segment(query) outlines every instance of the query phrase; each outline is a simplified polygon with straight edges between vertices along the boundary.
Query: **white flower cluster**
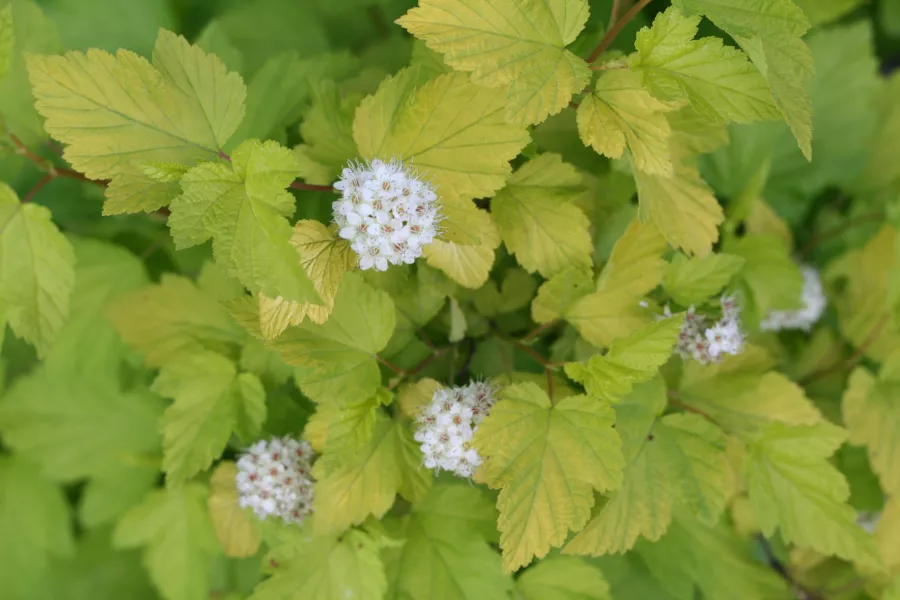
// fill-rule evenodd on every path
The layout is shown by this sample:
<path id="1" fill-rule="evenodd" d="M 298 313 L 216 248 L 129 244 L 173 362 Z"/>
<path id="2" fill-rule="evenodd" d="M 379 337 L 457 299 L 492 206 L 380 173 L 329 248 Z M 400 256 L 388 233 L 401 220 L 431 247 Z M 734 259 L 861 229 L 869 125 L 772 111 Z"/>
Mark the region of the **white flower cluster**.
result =
<path id="1" fill-rule="evenodd" d="M 801 329 L 807 332 L 820 319 L 827 305 L 827 301 L 818 271 L 810 266 L 802 266 L 801 270 L 804 280 L 802 295 L 803 308 L 797 310 L 779 311 L 771 311 L 760 324 L 761 330 L 776 331 L 788 329 Z"/>
<path id="2" fill-rule="evenodd" d="M 236 485 L 239 492 L 239 505 L 243 508 L 250 507 L 261 520 L 272 514 L 280 517 L 286 522 L 299 524 L 312 511 L 313 483 L 310 475 L 311 465 L 314 454 L 308 443 L 287 437 L 258 441 L 237 461 Z"/>
<path id="3" fill-rule="evenodd" d="M 449 388 L 440 387 L 434 394 L 431 403 L 423 408 L 418 418 L 419 427 L 415 433 L 415 440 L 420 443 L 425 468 L 450 471 L 462 478 L 472 477 L 476 467 L 481 464 L 481 459 L 477 451 L 471 447 L 471 440 L 478 425 L 488 413 L 495 401 L 495 390 L 488 382 L 473 382 L 466 386 Z"/>
<path id="4" fill-rule="evenodd" d="M 389 265 L 412 264 L 422 253 L 422 247 L 432 242 L 438 234 L 438 227 L 441 217 L 433 185 L 421 180 L 416 172 L 408 170 L 403 162 L 396 160 L 388 162 L 374 160 L 363 164 L 353 163 L 342 171 L 341 178 L 333 187 L 342 193 L 342 199 L 333 203 L 334 221 L 340 227 L 339 236 L 351 242 L 351 247 L 360 257 L 359 265 L 361 269 L 375 268 L 384 272 Z"/>
<path id="5" fill-rule="evenodd" d="M 702 314 L 698 314 L 693 306 L 688 308 L 674 351 L 684 359 L 691 358 L 705 364 L 717 362 L 724 354 L 737 355 L 743 350 L 745 336 L 740 323 L 740 306 L 734 296 L 721 296 L 720 301 L 723 317 L 709 327 L 710 318 Z M 666 306 L 662 318 L 668 318 L 672 316 L 670 308 Z"/>

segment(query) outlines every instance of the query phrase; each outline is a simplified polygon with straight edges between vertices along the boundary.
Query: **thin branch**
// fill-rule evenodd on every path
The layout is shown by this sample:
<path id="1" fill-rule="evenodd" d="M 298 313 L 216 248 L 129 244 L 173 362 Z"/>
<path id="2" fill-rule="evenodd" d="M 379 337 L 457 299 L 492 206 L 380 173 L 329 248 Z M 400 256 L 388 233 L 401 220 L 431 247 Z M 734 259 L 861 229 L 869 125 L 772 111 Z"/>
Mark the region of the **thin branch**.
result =
<path id="1" fill-rule="evenodd" d="M 588 58 L 587 62 L 592 63 L 596 61 L 602 53 L 608 49 L 618 35 L 624 28 L 651 0 L 639 0 L 624 16 L 608 29 L 604 37 Z"/>
<path id="2" fill-rule="evenodd" d="M 617 20 L 619 11 L 620 4 L 620 0 L 613 0 L 611 11 L 609 19 L 607 26 L 607 30 L 608 29 L 614 26 Z"/>
<path id="3" fill-rule="evenodd" d="M 26 194 L 22 200 L 22 204 L 30 202 L 41 189 L 51 181 L 54 179 L 54 175 L 47 173 L 42 179 L 38 181 L 32 189 Z"/>
<path id="4" fill-rule="evenodd" d="M 812 237 L 799 251 L 801 255 L 806 256 L 823 243 L 838 237 L 850 230 L 860 225 L 875 222 L 881 222 L 885 220 L 885 215 L 882 213 L 873 213 L 852 218 L 841 224 L 841 226 L 832 229 L 820 234 L 814 234 Z"/>
<path id="5" fill-rule="evenodd" d="M 717 424 L 717 421 L 708 413 L 702 410 L 686 404 L 680 394 L 676 390 L 669 389 L 667 392 L 667 396 L 671 405 L 684 411 L 697 414 L 705 418 L 711 422 Z"/>
<path id="6" fill-rule="evenodd" d="M 431 353 L 416 365 L 408 370 L 404 370 L 391 363 L 382 357 L 375 355 L 376 360 L 384 365 L 399 376 L 390 384 L 388 389 L 393 389 L 407 378 L 412 377 L 418 374 L 430 365 L 434 360 L 450 351 L 456 345 L 439 348 L 434 348 Z"/>
<path id="7" fill-rule="evenodd" d="M 522 338 L 519 341 L 523 343 L 526 343 L 545 332 L 545 331 L 554 327 L 562 323 L 562 319 L 555 319 L 539 326 L 527 334 Z"/>
<path id="8" fill-rule="evenodd" d="M 877 323 L 864 341 L 859 346 L 849 358 L 837 361 L 821 369 L 812 372 L 799 380 L 800 385 L 805 385 L 835 373 L 851 370 L 861 361 L 865 353 L 878 339 L 884 330 L 890 320 L 890 314 L 885 314 Z"/>
<path id="9" fill-rule="evenodd" d="M 406 374 L 404 370 L 394 365 L 382 357 L 377 354 L 373 356 L 377 359 L 376 360 L 394 372 L 399 375 L 404 375 Z"/>
<path id="10" fill-rule="evenodd" d="M 35 166 L 49 174 L 52 178 L 63 177 L 89 183 L 103 187 L 107 186 L 108 182 L 101 180 L 94 180 L 90 179 L 83 174 L 71 169 L 56 167 L 50 162 L 43 159 L 35 154 L 14 134 L 10 133 L 9 136 L 16 147 L 16 153 L 30 160 Z"/>
<path id="11" fill-rule="evenodd" d="M 553 371 L 549 368 L 545 368 L 545 374 L 547 382 L 547 389 L 548 397 L 553 405 L 554 393 L 554 386 Z"/>
<path id="12" fill-rule="evenodd" d="M 318 185 L 303 183 L 298 181 L 294 181 L 290 186 L 291 188 L 299 190 L 314 191 L 319 191 L 328 192 L 333 191 L 333 187 L 329 185 Z"/>
<path id="13" fill-rule="evenodd" d="M 169 238 L 169 234 L 166 234 L 157 238 L 152 244 L 145 249 L 139 257 L 140 260 L 145 260 L 151 256 L 157 251 L 163 247 Z"/>

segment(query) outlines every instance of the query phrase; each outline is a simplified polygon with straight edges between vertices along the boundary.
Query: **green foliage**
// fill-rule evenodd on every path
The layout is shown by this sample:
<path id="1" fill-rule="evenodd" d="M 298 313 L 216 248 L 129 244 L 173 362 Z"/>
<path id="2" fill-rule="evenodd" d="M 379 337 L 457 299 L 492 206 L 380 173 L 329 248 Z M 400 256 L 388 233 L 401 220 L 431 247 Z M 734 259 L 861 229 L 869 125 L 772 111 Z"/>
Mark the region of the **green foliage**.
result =
<path id="1" fill-rule="evenodd" d="M 900 4 L 895 0 L 337 0 L 317 3 L 286 0 L 0 0 L 0 597 L 4 600 L 160 599 L 167 600 L 769 600 L 795 598 L 872 600 L 900 598 L 900 238 L 900 77 L 890 73 L 900 44 Z M 367 196 L 407 198 L 426 188 L 382 182 L 340 195 L 353 171 L 393 160 L 434 193 L 436 238 L 419 244 Z M 277 436 L 299 440 L 297 471 L 283 471 L 296 457 L 259 450 Z M 773 330 L 774 315 L 792 314 L 798 330 Z M 394 252 L 387 271 L 366 261 Z M 381 244 L 360 246 L 363 225 Z M 415 216 L 426 230 L 431 217 L 422 203 Z"/>

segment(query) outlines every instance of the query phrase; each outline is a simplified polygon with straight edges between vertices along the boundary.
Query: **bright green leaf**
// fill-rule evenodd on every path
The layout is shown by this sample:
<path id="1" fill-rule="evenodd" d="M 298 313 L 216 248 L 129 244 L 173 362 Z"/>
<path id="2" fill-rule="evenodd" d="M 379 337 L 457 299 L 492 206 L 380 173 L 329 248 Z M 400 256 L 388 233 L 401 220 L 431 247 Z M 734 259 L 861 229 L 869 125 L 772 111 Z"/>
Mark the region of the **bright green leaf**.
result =
<path id="1" fill-rule="evenodd" d="M 207 597 L 209 593 L 208 575 L 212 560 L 218 550 L 218 543 L 206 509 L 207 488 L 199 483 L 189 483 L 182 487 L 151 492 L 140 505 L 132 509 L 119 522 L 114 533 L 113 544 L 119 548 L 143 548 L 143 562 L 153 581 L 165 600 L 194 600 Z"/>
<path id="2" fill-rule="evenodd" d="M 672 574 L 673 570 L 687 579 L 689 597 L 693 597 L 695 585 L 708 600 L 730 600 L 736 597 L 745 598 L 789 598 L 786 584 L 779 575 L 752 555 L 750 544 L 736 536 L 728 527 L 721 524 L 711 526 L 680 515 L 674 519 L 666 535 L 653 544 L 639 543 L 636 550 L 659 577 L 671 583 L 676 578 Z"/>
<path id="3" fill-rule="evenodd" d="M 0 426 L 5 444 L 39 464 L 51 478 L 62 481 L 73 481 L 84 477 L 101 476 L 114 469 L 141 461 L 145 455 L 159 453 L 158 421 L 163 407 L 160 399 L 145 390 L 122 391 L 111 373 L 86 373 L 76 379 L 69 376 L 57 376 L 46 368 L 42 368 L 18 380 L 0 402 Z"/>
<path id="4" fill-rule="evenodd" d="M 265 419 L 265 392 L 260 381 L 254 376 L 246 373 L 239 376 L 233 363 L 222 355 L 207 351 L 192 354 L 163 367 L 153 384 L 153 391 L 176 401 L 166 410 L 163 419 L 163 469 L 167 475 L 167 484 L 179 485 L 199 472 L 208 468 L 224 449 L 232 433 L 240 424 L 248 439 L 259 431 Z"/>
<path id="5" fill-rule="evenodd" d="M 389 529 L 391 533 L 406 541 L 401 547 L 382 550 L 390 586 L 386 598 L 417 600 L 476 600 L 505 597 L 512 589 L 512 579 L 502 572 L 500 555 L 487 543 L 484 533 L 495 533 L 496 513 L 486 495 L 477 488 L 461 484 L 435 485 L 427 496 L 413 507 L 411 513 Z"/>
<path id="6" fill-rule="evenodd" d="M 259 584 L 250 597 L 251 600 L 289 600 L 295 598 L 314 600 L 382 600 L 387 588 L 384 567 L 379 559 L 377 542 L 369 535 L 361 531 L 352 530 L 339 535 L 311 536 L 307 529 L 299 530 L 294 529 L 283 533 L 283 543 L 274 548 L 270 556 L 277 565 L 271 577 Z"/>
<path id="7" fill-rule="evenodd" d="M 516 581 L 516 592 L 525 600 L 612 600 L 609 588 L 601 572 L 594 567 L 575 557 L 555 556 L 542 561 L 525 571 Z"/>
<path id="8" fill-rule="evenodd" d="M 73 542 L 67 502 L 62 490 L 43 478 L 35 466 L 23 460 L 4 455 L 0 459 L 0 533 L 4 540 L 16 542 L 0 544 L 0 595 L 11 600 L 25 600 L 38 597 L 48 577 L 52 577 L 51 562 L 54 557 L 62 557 L 72 552 Z"/>
<path id="9" fill-rule="evenodd" d="M 737 41 L 767 81 L 775 102 L 794 134 L 803 153 L 809 161 L 812 157 L 812 109 L 808 88 L 814 74 L 812 54 L 802 38 L 811 25 L 801 9 L 791 0 L 680 0 L 676 2 L 689 12 L 703 14 Z"/>

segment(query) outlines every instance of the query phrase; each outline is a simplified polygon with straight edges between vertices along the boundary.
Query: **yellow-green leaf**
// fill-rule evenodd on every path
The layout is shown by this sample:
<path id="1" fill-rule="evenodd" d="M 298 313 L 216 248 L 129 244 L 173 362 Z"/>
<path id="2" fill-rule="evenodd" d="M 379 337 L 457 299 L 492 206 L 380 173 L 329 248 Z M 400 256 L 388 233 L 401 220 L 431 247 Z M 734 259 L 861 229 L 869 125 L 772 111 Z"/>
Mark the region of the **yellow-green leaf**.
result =
<path id="1" fill-rule="evenodd" d="M 216 352 L 203 351 L 190 354 L 164 366 L 153 385 L 153 392 L 174 399 L 174 403 L 167 409 L 163 417 L 163 469 L 167 475 L 167 484 L 178 485 L 202 470 L 206 470 L 223 451 L 233 431 L 238 428 L 248 434 L 242 437 L 250 438 L 259 431 L 265 419 L 265 391 L 259 379 L 247 373 L 239 375 L 233 362 Z"/>
<path id="2" fill-rule="evenodd" d="M 555 154 L 543 154 L 520 168 L 514 173 L 505 186 L 491 201 L 491 213 L 507 247 L 516 257 L 519 263 L 530 272 L 537 271 L 549 278 L 569 266 L 590 269 L 592 248 L 588 219 L 572 201 L 581 193 L 581 176 L 574 167 L 563 162 L 560 156 Z"/>
<path id="3" fill-rule="evenodd" d="M 668 249 L 665 240 L 661 234 L 659 228 L 652 223 L 643 223 L 634 218 L 616 242 L 609 259 L 598 279 L 597 289 L 601 291 L 616 291 L 632 295 L 636 300 L 654 289 L 660 283 L 667 264 L 660 256 Z"/>
<path id="4" fill-rule="evenodd" d="M 501 490 L 497 503 L 500 514 L 498 525 L 505 570 L 511 571 L 547 554 L 551 547 L 562 544 L 570 531 L 578 531 L 589 518 L 595 490 L 605 491 L 617 488 L 621 481 L 622 459 L 619 436 L 613 428 L 613 415 L 610 405 L 585 396 L 568 397 L 553 404 L 544 392 L 534 383 L 521 383 L 503 389 L 502 397 L 478 428 L 472 443 L 485 461 L 475 476 L 478 480 Z"/>
<path id="5" fill-rule="evenodd" d="M 768 536 L 772 536 L 777 528 L 785 542 L 877 568 L 881 563 L 873 541 L 856 522 L 856 513 L 846 502 L 850 492 L 846 479 L 827 459 L 845 441 L 845 431 L 824 421 L 813 425 L 791 426 L 780 423 L 772 423 L 748 440 L 744 469 L 749 496 L 761 531 Z"/>
<path id="6" fill-rule="evenodd" d="M 802 388 L 780 373 L 770 370 L 774 363 L 757 347 L 748 346 L 741 355 L 726 358 L 719 364 L 703 365 L 695 361 L 686 362 L 678 394 L 680 401 L 709 415 L 727 431 L 738 433 L 757 430 L 774 421 L 790 425 L 811 425 L 821 421 L 822 417 L 811 401 L 806 397 Z"/>
<path id="7" fill-rule="evenodd" d="M 626 337 L 615 340 L 606 355 L 594 355 L 585 363 L 568 363 L 565 368 L 566 374 L 571 378 L 583 384 L 589 395 L 606 401 L 613 402 L 630 393 L 634 384 L 652 378 L 671 355 L 674 346 L 683 323 L 683 316 L 678 316 L 650 324 Z"/>
<path id="8" fill-rule="evenodd" d="M 270 557 L 276 566 L 271 576 L 256 587 L 249 600 L 288 600 L 294 598 L 309 600 L 381 600 L 384 596 L 387 586 L 383 565 L 379 557 L 379 545 L 373 537 L 359 530 L 352 530 L 341 534 L 313 536 L 307 528 L 281 532 L 281 543 L 271 551 Z"/>
<path id="9" fill-rule="evenodd" d="M 237 467 L 230 461 L 223 461 L 216 468 L 210 480 L 210 491 L 207 501 L 208 512 L 220 544 L 226 556 L 237 558 L 253 556 L 257 553 L 261 540 L 248 515 L 239 505 L 236 484 Z"/>
<path id="10" fill-rule="evenodd" d="M 143 548 L 143 562 L 152 579 L 165 600 L 192 600 L 209 597 L 208 573 L 220 548 L 206 509 L 207 488 L 199 483 L 188 483 L 184 486 L 151 492 L 142 503 L 129 511 L 118 523 L 113 536 L 113 544 L 118 548 Z"/>
<path id="11" fill-rule="evenodd" d="M 724 214 L 712 191 L 693 166 L 681 164 L 675 166 L 675 175 L 671 178 L 635 171 L 635 178 L 639 200 L 639 213 L 642 221 L 653 221 L 671 245 L 691 255 L 706 255 L 718 238 L 718 227 L 724 219 Z"/>
<path id="12" fill-rule="evenodd" d="M 891 372 L 886 363 L 877 379 L 865 368 L 859 367 L 853 371 L 843 396 L 842 404 L 844 421 L 849 431 L 850 443 L 867 446 L 869 459 L 874 471 L 878 474 L 882 489 L 888 494 L 894 494 L 900 491 L 900 404 L 897 400 L 900 393 L 900 373 Z"/>
<path id="13" fill-rule="evenodd" d="M 202 160 L 213 160 L 244 117 L 245 86 L 237 74 L 229 72 L 221 61 L 173 33 L 161 30 L 154 49 L 152 63 L 127 50 L 121 50 L 114 56 L 104 51 L 70 52 L 63 56 L 28 56 L 28 68 L 38 110 L 46 119 L 45 129 L 55 138 L 66 144 L 65 157 L 74 167 L 92 179 L 109 179 L 129 173 L 139 173 L 139 165 L 148 161 L 163 160 L 192 165 Z"/>
<path id="14" fill-rule="evenodd" d="M 500 244 L 501 240 L 500 235 L 492 222 L 488 222 L 482 232 L 481 242 L 477 245 L 465 245 L 438 239 L 423 248 L 423 253 L 429 266 L 439 269 L 449 277 L 466 288 L 476 289 L 482 286 L 487 281 L 494 263 L 496 249 Z"/>
<path id="15" fill-rule="evenodd" d="M 567 313 L 571 305 L 581 298 L 593 292 L 595 288 L 591 271 L 582 270 L 575 267 L 565 269 L 541 285 L 531 307 L 532 318 L 538 323 L 546 323 L 558 318 Z"/>
<path id="16" fill-rule="evenodd" d="M 295 377 L 306 394 L 317 401 L 366 398 L 371 396 L 380 383 L 380 375 L 375 357 L 387 344 L 394 330 L 396 319 L 395 307 L 389 295 L 366 284 L 360 275 L 352 272 L 345 275 L 335 296 L 334 306 L 330 317 L 322 326 L 307 320 L 298 326 L 290 328 L 269 345 L 279 352 L 287 363 L 298 367 Z"/>
<path id="17" fill-rule="evenodd" d="M 291 242 L 299 254 L 299 260 L 325 305 L 290 302 L 282 298 L 270 298 L 260 295 L 260 328 L 264 339 L 273 339 L 282 333 L 287 327 L 300 324 L 308 316 L 314 323 L 321 324 L 326 321 L 333 307 L 335 295 L 345 272 L 351 270 L 357 265 L 358 259 L 347 241 L 339 238 L 332 229 L 315 220 L 302 220 L 295 223 Z"/>
<path id="18" fill-rule="evenodd" d="M 151 367 L 158 367 L 204 348 L 217 349 L 227 344 L 241 344 L 246 336 L 244 332 L 221 305 L 200 291 L 191 281 L 181 277 L 165 274 L 159 283 L 119 297 L 112 303 L 107 311 L 119 334 L 126 343 L 144 356 L 145 363 Z"/>
<path id="19" fill-rule="evenodd" d="M 0 310 L 15 334 L 35 346 L 39 356 L 43 357 L 51 348 L 68 317 L 70 296 L 75 284 L 74 266 L 75 256 L 71 245 L 52 222 L 50 211 L 45 207 L 33 203 L 21 204 L 14 191 L 7 185 L 0 183 Z"/>
<path id="20" fill-rule="evenodd" d="M 316 480 L 313 519 L 314 530 L 321 533 L 338 532 L 352 525 L 361 524 L 370 514 L 380 519 L 393 504 L 398 493 L 412 502 L 420 498 L 428 491 L 432 477 L 421 466 L 421 455 L 406 424 L 400 421 L 393 421 L 382 413 L 377 413 L 371 439 L 364 445 L 346 454 L 342 453 L 340 462 L 320 459 L 314 466 L 313 475 Z"/>
<path id="21" fill-rule="evenodd" d="M 564 553 L 597 555 L 624 552 L 632 547 L 640 535 L 652 541 L 658 539 L 667 531 L 676 507 L 689 512 L 709 525 L 717 522 L 725 505 L 728 464 L 724 450 L 726 438 L 718 428 L 697 415 L 675 414 L 656 418 L 665 406 L 665 386 L 660 377 L 636 387 L 634 393 L 616 405 L 617 429 L 622 437 L 626 463 L 622 487 L 599 510 L 585 529 L 572 539 L 564 549 Z"/>
<path id="22" fill-rule="evenodd" d="M 297 302 L 321 302 L 291 243 L 292 231 L 286 217 L 294 213 L 294 198 L 287 188 L 299 174 L 296 160 L 290 151 L 276 143 L 251 140 L 243 143 L 234 151 L 230 165 L 207 162 L 190 169 L 181 180 L 182 195 L 173 200 L 168 223 L 177 248 L 186 248 L 213 238 L 213 249 L 216 261 L 252 291 Z"/>
<path id="23" fill-rule="evenodd" d="M 630 150 L 636 167 L 649 173 L 670 176 L 673 172 L 672 158 L 669 144 L 672 130 L 665 114 L 677 108 L 677 104 L 656 100 L 643 85 L 639 74 L 629 70 L 605 71 L 596 82 L 594 91 L 582 100 L 577 110 L 577 127 L 582 141 L 598 152 L 612 158 L 621 158 L 627 145 Z"/>
<path id="24" fill-rule="evenodd" d="M 399 157 L 412 162 L 438 186 L 438 195 L 466 199 L 490 196 L 504 185 L 511 172 L 510 162 L 530 140 L 524 127 L 507 123 L 503 115 L 507 105 L 503 90 L 482 87 L 471 82 L 465 73 L 445 74 L 415 90 L 414 72 L 406 70 L 383 82 L 376 93 L 364 99 L 357 110 L 353 127 L 354 134 L 361 156 L 366 159 Z"/>
<path id="25" fill-rule="evenodd" d="M 698 304 L 719 293 L 742 268 L 746 261 L 742 257 L 723 253 L 709 254 L 703 257 L 688 258 L 680 253 L 674 256 L 666 271 L 663 286 L 667 294 L 674 300 L 684 306 Z"/>
<path id="26" fill-rule="evenodd" d="M 680 0 L 676 3 L 691 12 L 704 15 L 738 42 L 767 81 L 775 102 L 797 139 L 799 146 L 808 160 L 812 158 L 812 108 L 808 89 L 814 75 L 812 55 L 802 36 L 809 30 L 810 24 L 800 7 L 790 0 Z"/>
<path id="27" fill-rule="evenodd" d="M 609 588 L 600 570 L 577 557 L 555 556 L 542 561 L 525 571 L 516 581 L 517 595 L 525 600 L 612 600 Z"/>
<path id="28" fill-rule="evenodd" d="M 464 483 L 435 485 L 422 501 L 414 505 L 409 514 L 395 524 L 390 521 L 382 522 L 389 527 L 389 533 L 406 541 L 401 547 L 387 549 L 382 553 L 389 579 L 388 599 L 431 600 L 438 598 L 445 600 L 480 600 L 490 598 L 505 598 L 512 589 L 512 578 L 502 572 L 500 554 L 487 543 L 494 540 L 496 512 L 486 494 L 478 488 Z"/>
<path id="29" fill-rule="evenodd" d="M 755 121 L 777 119 L 780 115 L 764 78 L 742 51 L 724 44 L 720 38 L 711 37 L 694 39 L 701 18 L 685 16 L 678 7 L 670 7 L 655 18 L 652 27 L 642 29 L 638 34 L 635 45 L 637 51 L 630 59 L 631 67 L 641 73 L 644 82 L 655 96 L 668 100 L 687 99 L 697 112 L 717 121 L 747 123 Z"/>
<path id="30" fill-rule="evenodd" d="M 609 260 L 600 275 L 595 292 L 579 296 L 573 300 L 562 316 L 576 327 L 584 339 L 597 347 L 608 347 L 615 338 L 629 335 L 647 322 L 648 314 L 639 304 L 644 295 L 656 287 L 662 278 L 666 263 L 661 257 L 667 246 L 657 227 L 651 223 L 641 223 L 635 218 L 616 243 Z M 576 287 L 575 291 L 580 291 L 582 287 Z"/>
<path id="31" fill-rule="evenodd" d="M 511 119 L 527 123 L 537 123 L 562 110 L 574 95 L 589 83 L 590 73 L 586 62 L 565 49 L 577 36 L 587 21 L 589 10 L 587 0 L 499 0 L 486 4 L 469 0 L 422 0 L 418 8 L 414 8 L 397 22 L 436 51 L 444 54 L 444 61 L 454 69 L 473 72 L 473 81 L 490 86 L 509 86 L 507 113 Z"/>

